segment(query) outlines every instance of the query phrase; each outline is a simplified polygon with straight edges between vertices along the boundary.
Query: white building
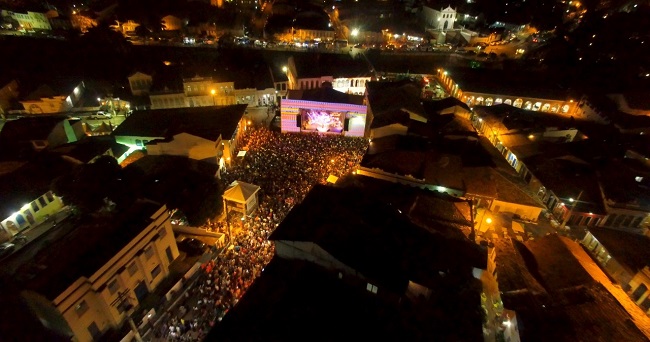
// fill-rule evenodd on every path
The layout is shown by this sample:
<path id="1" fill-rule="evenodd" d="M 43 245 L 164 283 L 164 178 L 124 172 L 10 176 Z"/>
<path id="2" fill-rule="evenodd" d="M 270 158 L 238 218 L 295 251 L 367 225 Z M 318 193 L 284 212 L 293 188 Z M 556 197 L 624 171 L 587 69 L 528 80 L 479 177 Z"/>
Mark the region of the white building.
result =
<path id="1" fill-rule="evenodd" d="M 449 6 L 446 8 L 441 8 L 439 11 L 428 6 L 424 6 L 422 10 L 422 15 L 426 25 L 428 29 L 440 30 L 445 31 L 454 29 L 455 22 L 457 21 L 458 15 L 455 8 L 454 9 Z"/>

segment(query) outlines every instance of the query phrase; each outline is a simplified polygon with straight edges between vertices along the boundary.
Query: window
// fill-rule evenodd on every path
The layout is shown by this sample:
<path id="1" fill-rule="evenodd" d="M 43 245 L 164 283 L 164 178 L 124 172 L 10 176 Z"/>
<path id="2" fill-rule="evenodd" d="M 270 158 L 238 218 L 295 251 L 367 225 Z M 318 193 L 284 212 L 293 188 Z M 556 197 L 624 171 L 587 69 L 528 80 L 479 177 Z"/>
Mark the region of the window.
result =
<path id="1" fill-rule="evenodd" d="M 634 218 L 633 216 L 626 216 L 626 217 L 622 224 L 623 227 L 627 227 L 631 225 L 630 224 Z"/>
<path id="2" fill-rule="evenodd" d="M 149 246 L 146 250 L 145 248 L 145 256 L 148 261 L 151 257 L 152 257 L 154 253 L 153 246 Z"/>
<path id="3" fill-rule="evenodd" d="M 25 224 L 26 222 L 25 218 L 20 214 L 18 214 L 15 219 L 18 226 L 21 226 Z"/>
<path id="4" fill-rule="evenodd" d="M 138 139 L 136 139 L 135 142 L 136 142 L 136 146 L 140 147 L 144 144 L 142 144 L 142 140 Z"/>
<path id="5" fill-rule="evenodd" d="M 164 227 L 159 231 L 158 236 L 159 240 L 160 239 L 164 238 L 167 234 L 167 232 L 165 228 Z"/>
<path id="6" fill-rule="evenodd" d="M 129 265 L 127 269 L 130 277 L 131 276 L 132 276 L 137 272 L 138 268 L 136 262 L 134 261 Z"/>
<path id="7" fill-rule="evenodd" d="M 31 207 L 34 212 L 37 212 L 39 209 L 38 204 L 34 201 L 35 202 L 31 202 Z"/>
<path id="8" fill-rule="evenodd" d="M 378 290 L 378 287 L 370 283 L 368 283 L 367 286 L 367 291 L 372 292 L 374 294 L 376 294 Z"/>
<path id="9" fill-rule="evenodd" d="M 166 253 L 169 263 L 172 263 L 174 259 L 173 256 L 171 249 L 171 247 L 167 247 L 166 249 Z"/>
<path id="10" fill-rule="evenodd" d="M 151 271 L 151 275 L 152 279 L 155 279 L 161 272 L 161 267 L 162 266 L 158 265 Z"/>
<path id="11" fill-rule="evenodd" d="M 96 340 L 101 336 L 101 332 L 95 322 L 92 322 L 88 327 L 87 329 L 94 340 Z"/>
<path id="12" fill-rule="evenodd" d="M 47 203 L 43 197 L 39 197 L 39 200 L 38 198 L 39 203 L 42 208 L 46 206 L 47 204 Z"/>
<path id="13" fill-rule="evenodd" d="M 85 300 L 80 301 L 75 307 L 75 312 L 76 312 L 78 317 L 82 317 L 85 312 L 88 311 L 89 308 Z"/>
<path id="14" fill-rule="evenodd" d="M 650 308 L 650 298 L 646 298 L 640 305 L 640 306 L 644 311 L 648 311 Z"/>
<path id="15" fill-rule="evenodd" d="M 109 292 L 111 295 L 116 293 L 119 289 L 119 285 L 117 279 L 115 279 L 111 281 L 108 286 Z"/>

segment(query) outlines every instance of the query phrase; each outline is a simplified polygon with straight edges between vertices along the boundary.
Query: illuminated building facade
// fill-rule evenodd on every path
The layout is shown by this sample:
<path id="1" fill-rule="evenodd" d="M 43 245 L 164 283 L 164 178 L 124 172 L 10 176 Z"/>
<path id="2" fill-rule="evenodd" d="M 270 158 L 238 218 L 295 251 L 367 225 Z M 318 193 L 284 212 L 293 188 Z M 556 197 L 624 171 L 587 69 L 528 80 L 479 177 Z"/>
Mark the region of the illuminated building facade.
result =
<path id="1" fill-rule="evenodd" d="M 281 128 L 282 132 L 303 132 L 318 133 L 341 134 L 347 136 L 363 137 L 366 123 L 366 105 L 360 105 L 299 100 L 283 99 L 281 102 Z"/>
<path id="2" fill-rule="evenodd" d="M 519 87 L 513 84 L 509 84 L 509 89 L 505 89 L 500 87 L 493 88 L 487 83 L 481 81 L 480 77 L 473 77 L 470 71 L 464 74 L 454 75 L 446 70 L 438 69 L 437 74 L 438 79 L 444 88 L 450 95 L 459 99 L 465 103 L 470 107 L 479 106 L 489 106 L 501 104 L 505 104 L 526 110 L 556 113 L 568 116 L 572 116 L 576 110 L 577 103 L 564 92 L 548 88 L 544 89 L 543 85 L 535 84 L 531 81 L 530 87 Z M 485 76 L 486 82 L 495 82 L 502 79 L 497 75 L 480 75 Z M 474 84 L 464 84 L 465 88 L 459 84 L 461 77 L 465 83 L 471 82 Z M 541 88 L 543 91 L 538 92 Z"/>

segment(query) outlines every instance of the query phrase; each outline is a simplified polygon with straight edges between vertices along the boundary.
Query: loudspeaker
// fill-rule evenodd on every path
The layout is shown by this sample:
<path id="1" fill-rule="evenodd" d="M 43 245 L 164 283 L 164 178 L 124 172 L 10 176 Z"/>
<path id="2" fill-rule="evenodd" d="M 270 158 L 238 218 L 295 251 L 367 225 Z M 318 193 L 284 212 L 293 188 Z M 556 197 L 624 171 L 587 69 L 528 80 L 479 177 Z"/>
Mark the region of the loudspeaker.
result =
<path id="1" fill-rule="evenodd" d="M 296 127 L 301 127 L 301 124 L 302 118 L 300 114 L 296 116 Z"/>
<path id="2" fill-rule="evenodd" d="M 348 131 L 349 129 L 349 125 L 350 119 L 348 118 L 347 117 L 344 121 L 344 131 Z"/>

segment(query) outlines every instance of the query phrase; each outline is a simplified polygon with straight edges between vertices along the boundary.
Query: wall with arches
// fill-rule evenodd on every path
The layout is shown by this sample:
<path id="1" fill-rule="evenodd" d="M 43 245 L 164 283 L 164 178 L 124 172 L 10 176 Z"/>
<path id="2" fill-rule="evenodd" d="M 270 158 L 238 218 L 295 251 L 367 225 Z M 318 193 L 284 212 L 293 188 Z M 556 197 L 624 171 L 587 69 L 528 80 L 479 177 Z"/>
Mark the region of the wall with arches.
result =
<path id="1" fill-rule="evenodd" d="M 466 92 L 462 92 L 462 97 L 457 96 L 470 107 L 477 106 L 489 106 L 501 104 L 505 104 L 526 110 L 561 114 L 569 116 L 573 115 L 576 107 L 576 103 L 572 101 L 548 99 L 532 98 L 493 94 Z M 452 94 L 454 90 L 452 84 Z"/>
<path id="2" fill-rule="evenodd" d="M 48 192 L 31 202 L 25 205 L 21 208 L 17 208 L 17 211 L 0 222 L 0 242 L 8 240 L 25 229 L 38 224 L 42 222 L 50 216 L 62 209 L 64 205 L 61 199 L 51 192 Z"/>

